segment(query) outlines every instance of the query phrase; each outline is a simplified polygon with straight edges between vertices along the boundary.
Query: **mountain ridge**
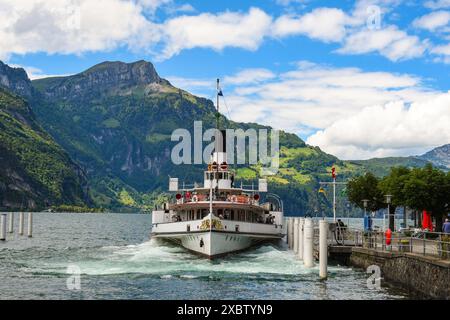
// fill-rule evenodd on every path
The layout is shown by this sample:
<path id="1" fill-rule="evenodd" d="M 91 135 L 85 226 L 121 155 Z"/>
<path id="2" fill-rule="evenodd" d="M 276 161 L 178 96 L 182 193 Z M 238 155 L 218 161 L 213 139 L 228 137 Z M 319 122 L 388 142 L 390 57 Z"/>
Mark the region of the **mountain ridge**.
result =
<path id="1" fill-rule="evenodd" d="M 419 156 L 416 156 L 416 158 L 425 160 L 430 162 L 437 166 L 446 167 L 444 168 L 450 169 L 450 144 L 446 144 L 441 146 L 440 146 L 433 149 Z"/>

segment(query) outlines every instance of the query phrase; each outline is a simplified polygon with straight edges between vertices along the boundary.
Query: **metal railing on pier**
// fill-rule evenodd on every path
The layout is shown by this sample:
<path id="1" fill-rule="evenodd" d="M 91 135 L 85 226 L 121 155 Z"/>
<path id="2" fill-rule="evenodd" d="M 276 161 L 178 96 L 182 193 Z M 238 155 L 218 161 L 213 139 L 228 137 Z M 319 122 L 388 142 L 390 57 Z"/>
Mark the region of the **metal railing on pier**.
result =
<path id="1" fill-rule="evenodd" d="M 384 231 L 365 231 L 360 229 L 336 226 L 335 228 L 330 228 L 328 236 L 328 244 L 335 246 L 354 246 L 390 252 L 407 252 L 443 259 L 450 260 L 450 234 L 435 232 L 429 232 L 409 230 L 402 232 L 393 232 L 389 238 Z M 314 227 L 314 247 L 318 246 L 319 236 L 318 227 Z"/>

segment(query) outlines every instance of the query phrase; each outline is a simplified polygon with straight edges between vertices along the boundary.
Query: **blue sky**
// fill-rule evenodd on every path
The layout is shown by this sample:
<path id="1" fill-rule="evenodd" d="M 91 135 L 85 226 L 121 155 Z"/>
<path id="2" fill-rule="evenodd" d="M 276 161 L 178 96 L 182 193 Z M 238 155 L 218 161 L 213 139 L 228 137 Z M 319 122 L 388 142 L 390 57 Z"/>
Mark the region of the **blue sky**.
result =
<path id="1" fill-rule="evenodd" d="M 0 59 L 12 65 L 25 67 L 31 78 L 78 73 L 105 60 L 119 60 L 127 62 L 144 59 L 153 62 L 160 75 L 168 79 L 175 85 L 199 95 L 214 97 L 214 78 L 221 77 L 230 117 L 236 121 L 255 121 L 296 133 L 307 142 L 346 159 L 419 154 L 433 147 L 450 142 L 449 68 L 450 64 L 450 0 L 424 1 L 376 0 L 341 1 L 276 0 L 256 1 L 96 0 L 20 0 L 14 1 L 0 0 Z"/>

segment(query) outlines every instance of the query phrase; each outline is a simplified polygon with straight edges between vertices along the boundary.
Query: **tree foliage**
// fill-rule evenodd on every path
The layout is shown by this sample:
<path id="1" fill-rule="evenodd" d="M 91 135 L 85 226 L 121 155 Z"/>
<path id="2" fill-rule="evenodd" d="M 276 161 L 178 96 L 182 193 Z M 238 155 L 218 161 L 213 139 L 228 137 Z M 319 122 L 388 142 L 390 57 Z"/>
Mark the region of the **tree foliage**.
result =
<path id="1" fill-rule="evenodd" d="M 363 200 L 369 200 L 367 208 L 370 211 L 376 211 L 384 207 L 385 205 L 383 201 L 383 194 L 379 186 L 380 180 L 376 176 L 371 173 L 367 173 L 365 174 L 354 178 L 349 181 L 347 187 L 347 193 L 349 201 L 359 208 L 364 209 Z"/>

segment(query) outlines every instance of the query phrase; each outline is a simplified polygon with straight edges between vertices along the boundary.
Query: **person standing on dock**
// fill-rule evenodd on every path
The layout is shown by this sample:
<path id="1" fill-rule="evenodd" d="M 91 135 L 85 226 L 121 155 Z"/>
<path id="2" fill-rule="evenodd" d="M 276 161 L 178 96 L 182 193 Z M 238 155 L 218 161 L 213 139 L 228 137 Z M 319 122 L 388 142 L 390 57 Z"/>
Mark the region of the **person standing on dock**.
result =
<path id="1" fill-rule="evenodd" d="M 442 232 L 445 234 L 443 234 L 441 239 L 442 241 L 442 256 L 444 259 L 449 257 L 450 255 L 450 222 L 448 218 L 446 218 L 444 223 L 442 227 Z"/>

